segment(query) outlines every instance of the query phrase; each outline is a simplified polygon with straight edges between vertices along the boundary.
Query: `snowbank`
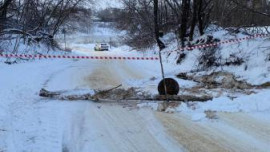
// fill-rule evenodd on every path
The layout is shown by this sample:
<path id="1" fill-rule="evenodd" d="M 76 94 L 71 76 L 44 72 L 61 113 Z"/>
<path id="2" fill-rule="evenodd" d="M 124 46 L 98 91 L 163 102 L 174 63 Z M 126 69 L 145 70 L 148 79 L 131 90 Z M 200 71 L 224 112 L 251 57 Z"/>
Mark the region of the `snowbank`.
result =
<path id="1" fill-rule="evenodd" d="M 207 111 L 228 112 L 263 112 L 267 111 L 270 112 L 270 90 L 263 90 L 258 93 L 247 96 L 242 96 L 235 99 L 231 99 L 227 97 L 222 97 L 214 99 L 211 101 L 204 103 L 199 102 L 191 104 L 192 103 L 186 103 L 180 104 L 182 105 L 177 108 L 177 111 L 182 112 L 203 112 Z"/>

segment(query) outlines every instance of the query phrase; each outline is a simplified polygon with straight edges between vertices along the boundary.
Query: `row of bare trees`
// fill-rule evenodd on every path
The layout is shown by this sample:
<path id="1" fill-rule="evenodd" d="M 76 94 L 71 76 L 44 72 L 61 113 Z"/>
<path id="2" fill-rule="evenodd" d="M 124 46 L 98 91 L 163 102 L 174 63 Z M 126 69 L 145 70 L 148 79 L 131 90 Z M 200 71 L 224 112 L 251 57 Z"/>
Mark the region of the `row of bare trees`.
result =
<path id="1" fill-rule="evenodd" d="M 195 30 L 199 31 L 200 34 L 203 35 L 205 30 L 210 23 L 210 19 L 213 8 L 213 0 L 153 0 L 121 0 L 126 8 L 116 11 L 118 15 L 117 14 L 116 20 L 118 28 L 120 28 L 129 31 L 129 37 L 126 41 L 131 45 L 137 47 L 148 47 L 152 45 L 155 40 L 155 16 L 153 10 L 155 9 L 154 4 L 157 4 L 158 7 L 157 12 L 157 21 L 159 26 L 159 30 L 162 34 L 173 30 L 177 34 L 180 41 L 184 47 L 186 40 L 192 40 L 195 34 Z"/>
<path id="2" fill-rule="evenodd" d="M 2 0 L 0 3 L 0 38 L 6 38 L 7 34 L 11 40 L 13 36 L 22 38 L 26 43 L 45 41 L 51 43 L 53 39 L 56 34 L 61 28 L 66 23 L 74 16 L 77 14 L 85 15 L 89 15 L 90 11 L 83 8 L 82 5 L 86 3 L 90 0 Z"/>
<path id="3" fill-rule="evenodd" d="M 230 27 L 241 28 L 255 26 L 268 26 L 270 23 L 270 6 L 268 0 L 245 0 L 247 1 L 239 0 L 121 0 L 124 5 L 124 9 L 114 10 L 118 16 L 113 16 L 119 28 L 127 30 L 129 34 L 127 41 L 131 45 L 137 47 L 147 47 L 152 45 L 155 41 L 155 25 L 154 4 L 158 3 L 157 20 L 159 26 L 159 30 L 165 33 L 173 31 L 177 34 L 181 46 L 187 45 L 187 42 L 193 40 L 195 36 L 204 34 L 209 25 L 216 25 L 219 27 Z"/>

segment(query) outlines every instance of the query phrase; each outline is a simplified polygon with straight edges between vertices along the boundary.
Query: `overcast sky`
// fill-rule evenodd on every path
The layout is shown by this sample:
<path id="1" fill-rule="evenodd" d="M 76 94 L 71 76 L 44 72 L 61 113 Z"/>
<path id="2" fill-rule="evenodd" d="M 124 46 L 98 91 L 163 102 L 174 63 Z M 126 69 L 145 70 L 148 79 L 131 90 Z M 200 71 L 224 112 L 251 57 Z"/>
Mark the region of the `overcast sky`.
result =
<path id="1" fill-rule="evenodd" d="M 95 0 L 95 8 L 98 9 L 104 9 L 109 7 L 113 7 L 116 8 L 114 7 L 118 8 L 122 6 L 120 0 Z"/>

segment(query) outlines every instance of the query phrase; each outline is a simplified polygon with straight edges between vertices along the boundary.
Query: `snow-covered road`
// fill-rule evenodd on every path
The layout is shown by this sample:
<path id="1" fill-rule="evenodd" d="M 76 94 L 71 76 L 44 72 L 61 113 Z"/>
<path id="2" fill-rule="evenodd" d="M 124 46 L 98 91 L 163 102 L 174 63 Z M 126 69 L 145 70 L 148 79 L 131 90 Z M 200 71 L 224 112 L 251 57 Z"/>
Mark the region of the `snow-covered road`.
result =
<path id="1" fill-rule="evenodd" d="M 121 84 L 125 87 L 141 87 L 157 94 L 156 87 L 160 77 L 160 69 L 158 61 L 84 60 L 53 60 L 49 59 L 11 65 L 0 63 L 0 152 L 120 152 L 155 152 L 159 151 L 178 152 L 182 151 L 197 152 L 249 151 L 268 152 L 270 148 L 270 114 L 269 107 L 263 105 L 267 100 L 262 97 L 263 103 L 258 105 L 258 98 L 255 94 L 251 100 L 246 104 L 238 99 L 234 101 L 225 99 L 220 102 L 210 102 L 192 105 L 188 108 L 185 104 L 181 105 L 179 112 L 172 114 L 157 112 L 149 108 L 135 107 L 137 106 L 128 107 L 114 103 L 98 103 L 90 101 L 60 101 L 41 98 L 38 94 L 42 87 L 51 91 L 68 90 L 75 90 L 79 91 L 93 89 L 105 89 L 117 86 Z M 145 53 L 127 52 L 127 47 L 112 48 L 110 52 L 94 52 L 91 35 L 76 35 L 68 40 L 68 46 L 79 54 L 99 56 L 133 56 L 154 55 Z M 174 76 L 177 72 L 175 66 L 165 62 L 166 75 Z M 207 119 L 203 111 L 217 109 L 217 119 Z M 110 30 L 100 29 L 96 36 L 109 34 L 112 38 L 116 33 Z M 183 87 L 195 84 L 181 80 L 180 86 Z M 226 107 L 232 113 L 222 113 L 221 105 Z M 267 90 L 263 90 L 262 95 L 267 95 Z M 240 112 L 246 108 L 248 112 Z M 242 99 L 248 100 L 249 96 Z M 237 105 L 242 107 L 237 109 Z"/>
<path id="2" fill-rule="evenodd" d="M 237 152 L 265 152 L 269 151 L 270 147 L 269 143 L 270 139 L 269 120 L 262 120 L 257 116 L 253 116 L 256 114 L 240 113 L 218 113 L 218 120 L 205 120 L 195 121 L 191 118 L 189 114 L 173 114 L 156 113 L 157 118 L 162 122 L 169 134 L 181 144 L 187 151 L 198 152 L 196 151 L 211 152 L 230 151 Z M 261 113 L 258 115 L 265 115 L 262 117 L 270 117 L 269 113 Z"/>
<path id="3" fill-rule="evenodd" d="M 25 63 L 17 65 L 9 66 L 1 64 L 1 105 L 1 116 L 0 120 L 1 134 L 0 146 L 2 151 L 51 151 L 71 151 L 75 152 L 82 151 L 180 151 L 178 143 L 168 136 L 160 123 L 155 117 L 150 109 L 146 109 L 140 110 L 125 108 L 119 105 L 87 102 L 80 101 L 74 102 L 52 101 L 40 98 L 38 95 L 40 88 L 56 90 L 67 90 L 88 88 L 90 87 L 102 89 L 106 86 L 110 87 L 120 83 L 125 84 L 125 78 L 136 79 L 141 79 L 149 76 L 146 72 L 142 72 L 144 75 L 132 72 L 134 67 L 130 66 L 125 62 L 116 62 L 114 61 L 109 63 L 102 61 L 39 61 L 31 63 Z"/>
<path id="4" fill-rule="evenodd" d="M 66 128 L 64 137 L 65 141 L 63 143 L 64 147 L 70 151 L 76 152 L 79 151 L 124 151 L 122 152 L 129 151 L 154 151 L 152 152 L 161 151 L 180 151 L 178 144 L 170 137 L 164 132 L 163 128 L 153 115 L 152 111 L 146 110 L 129 110 L 128 108 L 124 108 L 118 105 L 96 104 L 91 103 L 82 106 L 75 111 L 71 112 L 72 114 L 69 123 Z"/>
<path id="5" fill-rule="evenodd" d="M 201 119 L 193 119 L 188 113 L 169 114 L 157 112 L 149 109 L 126 108 L 120 105 L 105 103 L 96 103 L 83 101 L 69 102 L 49 100 L 41 98 L 38 95 L 40 88 L 44 87 L 51 90 L 68 90 L 90 88 L 101 89 L 121 84 L 128 86 L 132 84 L 131 80 L 146 80 L 154 76 L 159 67 L 148 61 L 144 61 L 143 68 L 139 68 L 141 64 L 135 62 L 111 61 L 38 61 L 31 63 L 25 63 L 11 66 L 0 64 L 1 83 L 0 122 L 0 149 L 3 151 L 26 151 L 53 152 L 64 151 L 73 152 L 96 151 L 154 151 L 260 151 L 266 151 L 270 148 L 269 113 L 219 113 L 217 120 Z"/>

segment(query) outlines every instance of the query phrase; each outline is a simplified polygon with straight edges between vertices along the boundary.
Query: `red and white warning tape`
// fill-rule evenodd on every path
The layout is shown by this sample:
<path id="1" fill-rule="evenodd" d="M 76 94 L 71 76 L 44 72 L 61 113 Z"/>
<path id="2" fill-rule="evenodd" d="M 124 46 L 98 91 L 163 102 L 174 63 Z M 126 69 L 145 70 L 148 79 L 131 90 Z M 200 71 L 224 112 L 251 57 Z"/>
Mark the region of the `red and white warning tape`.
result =
<path id="1" fill-rule="evenodd" d="M 26 58 L 30 59 L 34 58 L 43 59 L 57 59 L 55 58 L 61 59 L 82 59 L 101 60 L 159 60 L 159 57 L 125 57 L 105 56 L 82 56 L 62 55 L 39 55 L 19 54 L 1 54 L 2 51 L 0 49 L 0 57 L 9 58 Z M 270 37 L 270 34 L 257 34 L 255 35 L 242 38 L 227 40 L 209 44 L 196 45 L 196 46 L 189 47 L 185 47 L 175 50 L 169 52 L 169 53 L 181 51 L 188 50 L 200 49 L 210 47 L 215 47 L 219 45 L 227 44 L 231 44 L 238 43 L 248 40 L 258 38 L 263 38 Z"/>
<path id="2" fill-rule="evenodd" d="M 189 47 L 185 47 L 177 49 L 178 50 L 170 51 L 170 53 L 177 51 L 177 52 L 186 50 L 190 51 L 195 49 L 199 49 L 211 47 L 215 47 L 219 45 L 228 44 L 233 44 L 238 43 L 249 40 L 257 38 L 263 38 L 270 37 L 270 34 L 257 34 L 255 35 L 246 37 L 235 39 L 227 40 L 214 43 L 206 44 L 197 45 Z"/>
<path id="3" fill-rule="evenodd" d="M 159 60 L 159 58 L 157 57 L 125 57 L 101 56 L 80 56 L 62 55 L 38 55 L 20 54 L 0 54 L 0 57 L 11 58 L 24 58 L 31 59 L 35 58 L 42 59 L 57 59 L 55 58 L 62 59 L 83 59 L 100 60 Z"/>

